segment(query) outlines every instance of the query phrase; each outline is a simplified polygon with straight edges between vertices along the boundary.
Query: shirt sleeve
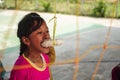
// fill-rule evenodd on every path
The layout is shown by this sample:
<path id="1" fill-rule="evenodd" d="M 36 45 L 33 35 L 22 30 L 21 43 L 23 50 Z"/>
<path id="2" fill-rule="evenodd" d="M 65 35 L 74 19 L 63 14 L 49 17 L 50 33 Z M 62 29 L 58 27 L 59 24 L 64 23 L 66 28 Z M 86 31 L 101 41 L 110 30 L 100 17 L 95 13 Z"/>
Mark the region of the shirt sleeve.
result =
<path id="1" fill-rule="evenodd" d="M 120 80 L 120 68 L 118 64 L 117 66 L 115 66 L 112 70 L 112 80 Z"/>

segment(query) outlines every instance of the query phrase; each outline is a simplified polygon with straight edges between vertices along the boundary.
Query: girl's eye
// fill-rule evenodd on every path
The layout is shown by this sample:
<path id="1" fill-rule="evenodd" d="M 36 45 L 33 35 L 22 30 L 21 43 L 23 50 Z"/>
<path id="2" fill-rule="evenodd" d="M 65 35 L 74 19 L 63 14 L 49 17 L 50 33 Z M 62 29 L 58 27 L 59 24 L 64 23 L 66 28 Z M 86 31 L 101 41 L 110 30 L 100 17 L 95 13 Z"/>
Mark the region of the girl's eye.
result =
<path id="1" fill-rule="evenodd" d="M 38 34 L 42 34 L 42 32 L 38 32 Z"/>
<path id="2" fill-rule="evenodd" d="M 47 30 L 47 33 L 49 33 L 49 30 Z"/>

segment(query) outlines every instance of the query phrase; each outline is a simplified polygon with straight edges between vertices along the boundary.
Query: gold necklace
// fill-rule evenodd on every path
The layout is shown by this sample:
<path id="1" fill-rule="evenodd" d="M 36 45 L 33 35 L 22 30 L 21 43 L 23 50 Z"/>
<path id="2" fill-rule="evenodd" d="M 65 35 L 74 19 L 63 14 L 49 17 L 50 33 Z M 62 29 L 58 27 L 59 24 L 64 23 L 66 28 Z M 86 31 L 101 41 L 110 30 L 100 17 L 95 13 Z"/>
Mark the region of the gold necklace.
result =
<path id="1" fill-rule="evenodd" d="M 29 60 L 38 67 L 41 68 L 46 68 L 46 63 L 44 58 L 42 54 L 39 55 L 41 56 L 34 60 L 32 58 L 28 57 Z M 40 63 L 38 63 L 40 60 L 40 58 L 42 62 Z"/>
<path id="2" fill-rule="evenodd" d="M 46 62 L 44 57 L 41 53 L 40 55 L 42 59 L 42 66 L 39 67 L 39 66 L 32 62 L 29 58 L 25 57 L 24 53 L 23 56 L 33 67 L 34 67 L 38 70 L 40 71 L 44 71 L 46 68 Z"/>
<path id="3" fill-rule="evenodd" d="M 38 63 L 39 62 L 41 58 L 39 57 L 35 59 L 33 59 L 30 57 L 27 58 L 34 63 Z"/>

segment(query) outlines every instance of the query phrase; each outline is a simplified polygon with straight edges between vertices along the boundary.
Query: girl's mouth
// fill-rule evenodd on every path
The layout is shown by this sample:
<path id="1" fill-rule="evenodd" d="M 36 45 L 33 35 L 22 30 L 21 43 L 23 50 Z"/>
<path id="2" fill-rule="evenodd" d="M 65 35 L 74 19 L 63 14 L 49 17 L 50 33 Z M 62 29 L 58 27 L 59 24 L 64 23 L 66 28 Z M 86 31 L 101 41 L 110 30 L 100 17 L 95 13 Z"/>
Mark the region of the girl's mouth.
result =
<path id="1" fill-rule="evenodd" d="M 53 40 L 47 39 L 49 40 L 45 40 L 41 43 L 42 47 L 48 48 L 49 47 L 62 45 L 63 44 L 63 40 L 59 40 L 55 39 L 57 40 Z"/>
<path id="2" fill-rule="evenodd" d="M 49 48 L 50 46 L 50 40 L 45 40 L 43 41 L 42 41 L 40 45 L 44 48 Z"/>

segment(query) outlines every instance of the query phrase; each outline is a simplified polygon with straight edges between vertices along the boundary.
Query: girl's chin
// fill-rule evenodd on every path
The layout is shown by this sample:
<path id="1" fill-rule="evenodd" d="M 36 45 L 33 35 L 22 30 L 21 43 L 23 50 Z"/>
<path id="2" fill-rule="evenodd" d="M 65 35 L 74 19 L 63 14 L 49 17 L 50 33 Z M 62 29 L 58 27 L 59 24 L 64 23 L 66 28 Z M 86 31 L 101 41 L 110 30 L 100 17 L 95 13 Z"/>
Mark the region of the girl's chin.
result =
<path id="1" fill-rule="evenodd" d="M 47 54 L 49 52 L 49 48 L 43 48 L 43 51 L 42 52 Z"/>
<path id="2" fill-rule="evenodd" d="M 42 52 L 46 54 L 49 53 L 49 50 L 45 50 L 45 51 Z"/>
<path id="3" fill-rule="evenodd" d="M 41 46 L 41 51 L 44 53 L 48 53 L 50 48 L 51 47 L 45 47 Z"/>

